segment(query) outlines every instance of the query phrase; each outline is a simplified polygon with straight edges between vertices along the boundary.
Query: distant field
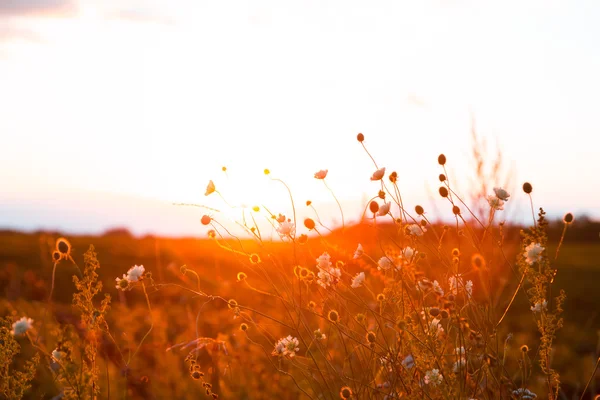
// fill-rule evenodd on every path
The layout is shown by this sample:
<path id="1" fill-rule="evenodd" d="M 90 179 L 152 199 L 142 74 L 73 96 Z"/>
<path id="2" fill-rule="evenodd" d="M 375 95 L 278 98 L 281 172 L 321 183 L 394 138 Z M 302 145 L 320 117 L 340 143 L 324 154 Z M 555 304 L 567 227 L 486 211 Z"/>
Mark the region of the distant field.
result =
<path id="1" fill-rule="evenodd" d="M 257 295 L 236 284 L 236 275 L 245 259 L 222 250 L 212 240 L 158 238 L 152 237 L 136 238 L 122 232 L 117 234 L 93 237 L 89 236 L 69 237 L 73 247 L 73 258 L 79 262 L 90 244 L 94 244 L 101 266 L 99 273 L 106 290 L 113 298 L 113 309 L 125 317 L 113 319 L 109 322 L 129 336 L 128 327 L 137 326 L 135 336 L 138 341 L 146 324 L 144 301 L 140 293 L 128 293 L 126 297 L 114 287 L 116 278 L 123 274 L 130 266 L 143 264 L 152 274 L 155 282 L 195 287 L 195 280 L 181 274 L 180 267 L 185 265 L 199 273 L 201 290 L 243 301 Z M 600 241 L 575 241 L 568 239 L 562 246 L 559 257 L 554 265 L 557 271 L 554 287 L 565 289 L 567 294 L 563 317 L 565 324 L 555 343 L 555 368 L 561 373 L 566 393 L 579 390 L 591 372 L 598 353 L 600 334 L 600 290 L 596 287 L 600 281 Z M 194 337 L 193 330 L 195 311 L 200 305 L 194 296 L 172 287 L 165 288 L 150 294 L 150 300 L 159 303 L 162 309 L 154 311 L 160 321 L 142 355 L 145 361 L 133 365 L 132 375 L 138 380 L 145 376 L 156 385 L 153 390 L 166 390 L 153 397 L 144 391 L 149 389 L 137 381 L 129 385 L 142 398 L 164 398 L 185 395 L 191 384 L 187 379 L 180 383 L 181 387 L 166 389 L 168 383 L 178 381 L 177 376 L 186 373 L 182 354 L 175 352 L 165 353 L 166 348 Z M 0 314 L 10 314 L 14 309 L 27 310 L 37 320 L 44 318 L 39 312 L 46 304 L 51 282 L 52 264 L 50 256 L 58 235 L 45 233 L 25 234 L 10 232 L 0 232 Z M 510 332 L 514 335 L 514 352 L 522 344 L 534 343 L 536 339 L 535 325 L 525 295 L 518 294 L 513 309 L 498 331 L 503 338 Z M 201 321 L 203 335 L 222 338 L 230 344 L 227 363 L 236 362 L 236 346 L 242 346 L 242 339 L 237 335 L 221 335 L 226 329 L 234 331 L 237 323 L 225 307 L 208 308 Z M 55 311 L 60 318 L 71 319 L 69 311 L 73 289 L 71 278 L 76 268 L 66 262 L 61 262 L 57 270 L 55 297 Z M 497 312 L 501 312 L 515 288 L 515 279 L 506 268 L 493 287 L 499 287 Z M 348 247 L 336 249 L 350 256 L 358 240 L 369 246 L 369 239 L 357 231 L 349 233 Z M 305 250 L 298 256 L 307 264 L 313 263 L 318 253 L 318 239 L 312 239 L 315 250 Z M 254 388 L 237 387 L 235 393 L 240 398 L 270 398 L 265 395 L 252 396 L 252 390 L 259 390 L 260 383 Z M 283 245 L 279 243 L 269 243 L 269 252 L 278 253 Z M 508 256 L 514 258 L 515 249 L 513 241 L 507 244 Z M 235 386 L 226 375 L 212 379 Z M 271 380 L 271 375 L 261 368 L 259 375 Z M 38 383 L 37 394 L 44 392 L 44 383 Z M 555 240 L 548 249 L 553 255 L 557 245 Z M 254 375 L 238 378 L 245 382 L 258 372 L 251 371 Z M 162 363 L 168 363 L 169 373 L 164 373 Z M 245 240 L 242 245 L 249 249 L 254 245 Z M 263 304 L 268 307 L 270 299 L 263 299 Z M 151 351 L 159 351 L 156 357 Z M 119 375 L 117 369 L 112 374 Z"/>

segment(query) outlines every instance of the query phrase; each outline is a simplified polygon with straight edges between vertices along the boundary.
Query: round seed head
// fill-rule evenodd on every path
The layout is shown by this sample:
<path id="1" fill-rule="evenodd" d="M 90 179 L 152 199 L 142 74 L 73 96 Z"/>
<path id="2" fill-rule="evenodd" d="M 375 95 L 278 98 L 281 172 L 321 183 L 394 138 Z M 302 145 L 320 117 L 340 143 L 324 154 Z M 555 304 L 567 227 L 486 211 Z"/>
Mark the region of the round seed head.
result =
<path id="1" fill-rule="evenodd" d="M 369 203 L 369 208 L 371 212 L 375 214 L 376 213 L 379 211 L 379 206 L 377 202 L 375 201 L 371 201 L 370 205 Z"/>
<path id="2" fill-rule="evenodd" d="M 247 324 L 246 323 L 242 323 L 241 325 L 240 323 L 240 330 L 244 332 L 246 332 L 248 329 L 249 328 Z"/>
<path id="3" fill-rule="evenodd" d="M 339 320 L 339 313 L 335 310 L 330 310 L 328 314 L 328 319 L 332 322 L 337 323 Z"/>
<path id="4" fill-rule="evenodd" d="M 429 314 L 434 317 L 438 316 L 440 313 L 440 309 L 436 307 L 429 309 Z"/>
<path id="5" fill-rule="evenodd" d="M 422 206 L 418 205 L 415 208 L 415 210 L 418 215 L 422 215 L 424 214 L 424 210 Z"/>
<path id="6" fill-rule="evenodd" d="M 523 185 L 523 190 L 526 194 L 530 194 L 532 191 L 532 186 L 529 182 L 525 182 Z"/>
<path id="7" fill-rule="evenodd" d="M 381 302 L 385 301 L 385 295 L 383 293 L 379 293 L 377 296 L 377 301 Z"/>
<path id="8" fill-rule="evenodd" d="M 308 239 L 308 236 L 305 234 L 301 234 L 298 239 L 298 243 L 302 245 L 307 243 Z"/>
<path id="9" fill-rule="evenodd" d="M 203 215 L 201 218 L 201 222 L 203 225 L 207 225 L 211 223 L 211 217 L 207 215 Z"/>
<path id="10" fill-rule="evenodd" d="M 439 177 L 438 176 L 440 182 L 444 182 L 446 179 L 446 178 L 445 174 L 440 174 Z"/>
<path id="11" fill-rule="evenodd" d="M 353 393 L 351 389 L 349 387 L 345 386 L 341 388 L 340 393 L 340 398 L 343 399 L 349 399 L 351 398 Z"/>
<path id="12" fill-rule="evenodd" d="M 529 350 L 528 346 L 526 345 L 522 345 L 520 348 L 520 349 L 523 353 L 527 353 Z"/>
<path id="13" fill-rule="evenodd" d="M 191 374 L 192 378 L 196 380 L 200 379 L 201 378 L 201 374 L 200 371 L 193 371 Z"/>
<path id="14" fill-rule="evenodd" d="M 440 154 L 438 157 L 438 163 L 443 166 L 444 164 L 445 166 L 446 160 L 446 156 L 444 154 Z"/>
<path id="15" fill-rule="evenodd" d="M 237 280 L 240 281 L 240 282 L 245 280 L 246 278 L 247 280 L 247 274 L 243 272 L 238 272 L 237 276 Z"/>
<path id="16" fill-rule="evenodd" d="M 311 200 L 307 200 L 306 202 L 306 206 L 310 206 L 312 203 L 312 201 Z"/>
<path id="17" fill-rule="evenodd" d="M 304 224 L 307 229 L 311 230 L 315 228 L 315 224 L 314 220 L 310 218 L 306 218 L 304 221 Z"/>
<path id="18" fill-rule="evenodd" d="M 358 141 L 362 143 L 363 142 L 365 138 L 363 134 L 362 133 L 358 133 L 357 138 Z"/>
<path id="19" fill-rule="evenodd" d="M 460 209 L 457 205 L 453 206 L 452 210 L 454 214 L 455 215 L 459 215 L 460 213 Z"/>
<path id="20" fill-rule="evenodd" d="M 565 214 L 565 216 L 563 218 L 564 223 L 568 224 L 572 223 L 574 219 L 573 214 L 569 212 L 570 213 Z"/>
<path id="21" fill-rule="evenodd" d="M 368 343 L 375 343 L 376 339 L 376 335 L 375 332 L 371 331 L 368 331 L 366 335 L 366 339 Z"/>
<path id="22" fill-rule="evenodd" d="M 446 198 L 447 197 L 449 193 L 446 187 L 442 186 L 439 189 L 439 193 L 442 197 Z"/>
<path id="23" fill-rule="evenodd" d="M 56 262 L 60 260 L 61 258 L 62 257 L 60 252 L 56 250 L 52 253 L 52 259 Z"/>
<path id="24" fill-rule="evenodd" d="M 485 267 L 485 261 L 484 257 L 480 254 L 478 253 L 474 253 L 471 258 L 471 261 L 473 268 L 477 269 L 481 269 Z"/>
<path id="25" fill-rule="evenodd" d="M 71 245 L 67 239 L 63 237 L 62 237 L 58 239 L 57 238 L 56 246 L 56 250 L 57 250 L 63 255 L 69 255 L 71 250 Z"/>

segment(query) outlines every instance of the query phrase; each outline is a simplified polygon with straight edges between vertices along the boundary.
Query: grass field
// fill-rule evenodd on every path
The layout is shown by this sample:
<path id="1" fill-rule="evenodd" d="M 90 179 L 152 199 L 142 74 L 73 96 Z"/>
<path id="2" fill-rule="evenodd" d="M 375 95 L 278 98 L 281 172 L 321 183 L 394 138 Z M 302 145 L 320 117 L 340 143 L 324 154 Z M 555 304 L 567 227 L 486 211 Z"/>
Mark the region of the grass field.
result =
<path id="1" fill-rule="evenodd" d="M 135 398 L 196 398 L 206 390 L 190 376 L 185 360 L 189 344 L 198 336 L 214 340 L 203 344 L 198 354 L 198 363 L 215 393 L 224 398 L 296 398 L 303 397 L 288 377 L 277 372 L 283 365 L 275 365 L 260 346 L 256 346 L 239 328 L 241 319 L 235 317 L 225 301 L 206 301 L 184 288 L 197 288 L 206 293 L 217 293 L 223 299 L 235 298 L 240 304 L 252 304 L 253 309 L 282 312 L 269 296 L 261 295 L 269 287 L 258 285 L 251 290 L 236 279 L 239 271 L 252 272 L 245 257 L 224 250 L 211 239 L 176 239 L 152 237 L 134 238 L 124 230 L 101 236 L 70 236 L 73 260 L 80 264 L 90 244 L 95 247 L 101 267 L 98 271 L 105 292 L 112 296 L 112 309 L 106 320 L 114 336 L 111 341 L 104 337 L 100 340 L 98 356 L 102 361 L 98 379 L 110 387 L 102 393 Z M 53 303 L 48 303 L 53 267 L 51 256 L 58 234 L 2 232 L 0 236 L 0 313 L 16 318 L 24 313 L 39 323 L 38 335 L 51 343 L 58 327 L 72 324 L 76 327 L 74 335 L 84 335 L 76 313 L 70 305 L 75 291 L 71 277 L 78 270 L 71 261 L 63 260 L 57 266 Z M 600 244 L 591 240 L 570 240 L 568 235 L 552 268 L 558 270 L 553 287 L 566 290 L 567 299 L 564 305 L 564 327 L 558 332 L 553 349 L 553 366 L 561 376 L 561 398 L 570 398 L 581 391 L 592 371 L 600 349 L 600 318 L 598 311 L 600 292 L 595 286 L 600 278 Z M 325 238 L 310 238 L 297 255 L 301 265 L 308 265 L 326 248 L 333 254 L 351 256 L 358 241 L 367 249 L 376 247 L 379 240 L 385 236 L 386 229 L 380 229 L 380 237 L 372 237 L 371 227 L 358 225 L 343 234 L 337 232 Z M 507 344 L 504 357 L 519 359 L 519 346 L 528 345 L 534 358 L 538 334 L 526 294 L 519 292 L 509 314 L 498 330 L 498 337 L 505 338 L 510 333 L 512 338 Z M 141 291 L 118 291 L 114 280 L 131 266 L 143 264 L 157 285 L 147 291 L 153 307 L 150 314 Z M 506 307 L 518 281 L 513 272 L 500 266 L 489 285 L 495 299 L 493 312 L 499 313 Z M 59 393 L 51 374 L 39 367 L 28 398 L 51 398 Z M 282 263 L 291 262 L 287 243 L 265 243 L 268 253 L 281 256 Z M 507 230 L 506 251 L 508 259 L 515 259 L 518 231 L 517 227 Z M 129 358 L 152 322 L 153 329 L 133 359 Z M 14 361 L 20 366 L 35 350 L 24 345 L 22 355 Z M 275 339 L 281 328 L 264 321 L 262 326 Z M 547 253 L 554 255 L 558 238 L 552 230 Z M 600 384 L 597 378 L 591 382 L 587 398 L 592 398 Z M 199 274 L 199 282 L 189 273 L 181 274 L 183 265 Z M 238 243 L 248 252 L 254 252 L 251 240 Z M 476 287 L 485 286 L 485 278 L 478 281 L 473 277 Z M 352 275 L 357 266 L 348 263 L 346 267 Z M 304 293 L 306 301 L 315 292 L 314 288 Z M 455 237 L 448 237 L 448 246 L 452 247 Z M 518 360 L 513 366 L 518 380 Z M 329 338 L 336 334 L 328 330 Z M 581 231 L 572 236 L 581 237 Z M 255 319 L 261 315 L 253 312 Z"/>

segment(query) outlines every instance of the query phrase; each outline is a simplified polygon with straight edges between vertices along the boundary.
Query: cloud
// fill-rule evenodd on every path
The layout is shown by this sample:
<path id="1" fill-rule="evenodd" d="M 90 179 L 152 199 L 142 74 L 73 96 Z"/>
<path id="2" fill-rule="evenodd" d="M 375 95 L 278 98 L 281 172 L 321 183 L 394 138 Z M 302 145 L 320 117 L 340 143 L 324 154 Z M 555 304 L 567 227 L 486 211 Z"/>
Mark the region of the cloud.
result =
<path id="1" fill-rule="evenodd" d="M 49 15 L 66 15 L 74 13 L 77 9 L 76 0 L 0 0 L 0 17 L 11 16 Z"/>

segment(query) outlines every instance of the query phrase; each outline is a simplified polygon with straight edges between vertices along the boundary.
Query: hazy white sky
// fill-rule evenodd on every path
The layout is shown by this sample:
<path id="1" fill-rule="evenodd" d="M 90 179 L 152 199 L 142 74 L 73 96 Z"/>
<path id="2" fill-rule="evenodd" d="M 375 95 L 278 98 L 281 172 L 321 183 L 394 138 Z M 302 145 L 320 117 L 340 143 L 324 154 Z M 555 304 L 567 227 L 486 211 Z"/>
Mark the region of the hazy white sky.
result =
<path id="1" fill-rule="evenodd" d="M 212 178 L 234 203 L 267 203 L 272 209 L 290 213 L 283 189 L 263 177 L 263 167 L 287 181 L 300 204 L 309 198 L 326 209 L 332 208 L 330 194 L 312 176 L 318 169 L 329 168 L 328 182 L 353 216 L 358 214 L 361 200 L 377 192 L 377 185 L 368 180 L 375 167 L 354 138 L 359 131 L 367 136 L 366 144 L 381 166 L 397 171 L 408 204 L 429 204 L 428 196 L 438 188 L 436 155 L 444 151 L 460 188 L 467 192 L 472 163 L 469 157 L 471 116 L 475 117 L 480 135 L 492 145 L 499 144 L 507 164 L 515 168 L 514 187 L 527 180 L 534 184 L 536 203 L 559 215 L 568 210 L 600 217 L 600 168 L 597 164 L 600 98 L 600 3 L 593 1 L 470 2 L 464 1 L 409 2 L 389 1 L 243 1 L 1 0 L 0 13 L 0 227 L 45 228 L 95 232 L 114 225 L 129 225 L 134 232 L 191 233 L 198 229 L 196 213 L 170 219 L 170 202 L 196 202 L 218 207 L 216 199 L 203 197 L 206 184 Z M 513 197 L 516 208 L 526 204 L 517 190 Z M 220 170 L 223 164 L 229 168 L 229 182 Z"/>

